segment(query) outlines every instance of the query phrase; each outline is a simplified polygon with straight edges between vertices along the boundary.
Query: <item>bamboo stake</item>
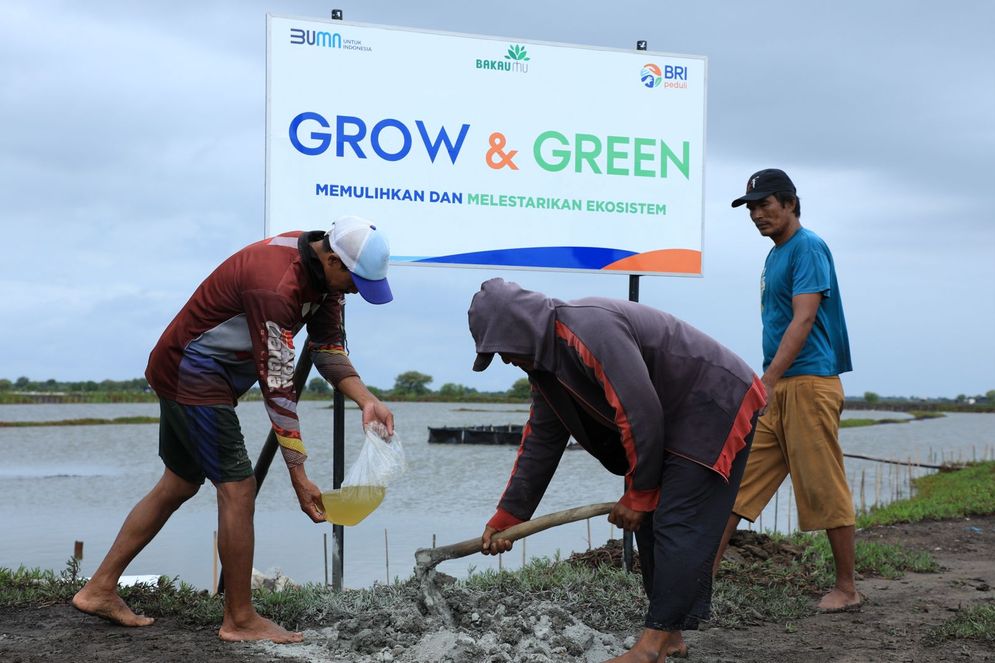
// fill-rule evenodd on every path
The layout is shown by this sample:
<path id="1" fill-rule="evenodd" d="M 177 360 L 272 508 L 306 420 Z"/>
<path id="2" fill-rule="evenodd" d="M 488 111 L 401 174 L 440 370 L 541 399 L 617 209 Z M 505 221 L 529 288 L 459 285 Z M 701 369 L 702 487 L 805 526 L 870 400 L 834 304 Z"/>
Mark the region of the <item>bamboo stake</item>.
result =
<path id="1" fill-rule="evenodd" d="M 789 535 L 792 531 L 791 523 L 792 507 L 794 503 L 793 498 L 793 484 L 789 484 L 789 492 L 787 508 L 787 532 Z"/>
<path id="2" fill-rule="evenodd" d="M 877 465 L 875 473 L 875 495 L 874 506 L 880 505 L 881 479 L 881 466 Z"/>
<path id="3" fill-rule="evenodd" d="M 384 530 L 385 558 L 386 576 L 386 584 L 389 585 L 390 583 L 389 560 L 388 539 L 388 533 L 386 527 Z"/>
<path id="4" fill-rule="evenodd" d="M 912 482 L 913 478 L 912 461 L 909 457 L 909 462 L 907 468 L 907 474 L 908 478 L 907 485 L 907 497 L 911 497 L 912 493 Z"/>
<path id="5" fill-rule="evenodd" d="M 217 568 L 218 564 L 218 549 L 217 545 L 218 534 L 216 529 L 213 533 L 213 543 L 212 566 L 212 594 L 217 594 L 218 586 L 218 572 Z"/>
<path id="6" fill-rule="evenodd" d="M 591 536 L 590 519 L 586 519 L 587 537 L 587 548 L 589 552 L 592 546 L 590 541 L 592 541 Z"/>
<path id="7" fill-rule="evenodd" d="M 777 533 L 778 524 L 779 516 L 779 499 L 780 489 L 778 489 L 775 494 L 775 500 L 774 523 L 774 528 L 773 526 L 774 533 Z"/>
<path id="8" fill-rule="evenodd" d="M 861 468 L 860 491 L 860 510 L 862 514 L 866 511 L 865 500 L 865 478 L 866 468 Z"/>

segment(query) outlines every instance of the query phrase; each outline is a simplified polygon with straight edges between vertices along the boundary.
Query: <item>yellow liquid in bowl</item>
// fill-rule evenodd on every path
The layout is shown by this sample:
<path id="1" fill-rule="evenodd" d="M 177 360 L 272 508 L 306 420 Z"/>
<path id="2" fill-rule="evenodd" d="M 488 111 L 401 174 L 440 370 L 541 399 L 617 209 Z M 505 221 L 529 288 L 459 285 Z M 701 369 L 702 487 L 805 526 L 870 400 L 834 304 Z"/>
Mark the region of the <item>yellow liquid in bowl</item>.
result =
<path id="1" fill-rule="evenodd" d="M 340 489 L 322 493 L 322 500 L 325 512 L 325 518 L 330 523 L 349 526 L 355 525 L 362 521 L 380 505 L 384 498 L 386 490 L 384 486 L 347 486 Z"/>

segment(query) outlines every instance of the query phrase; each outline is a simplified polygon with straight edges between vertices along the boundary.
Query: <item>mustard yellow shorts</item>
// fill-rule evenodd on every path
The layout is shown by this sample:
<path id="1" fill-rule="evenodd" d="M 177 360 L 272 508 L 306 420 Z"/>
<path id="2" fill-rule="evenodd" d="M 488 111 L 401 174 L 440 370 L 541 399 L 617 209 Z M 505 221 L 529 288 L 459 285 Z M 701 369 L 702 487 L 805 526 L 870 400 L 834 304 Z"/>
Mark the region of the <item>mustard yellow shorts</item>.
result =
<path id="1" fill-rule="evenodd" d="M 790 474 L 797 507 L 799 528 L 804 531 L 831 529 L 855 524 L 855 516 L 851 492 L 845 475 L 843 454 L 838 441 L 839 421 L 843 404 L 843 392 L 839 377 L 807 376 L 784 377 L 777 382 L 766 412 L 758 421 L 752 447 L 733 510 L 734 514 L 754 522 L 786 477 Z"/>

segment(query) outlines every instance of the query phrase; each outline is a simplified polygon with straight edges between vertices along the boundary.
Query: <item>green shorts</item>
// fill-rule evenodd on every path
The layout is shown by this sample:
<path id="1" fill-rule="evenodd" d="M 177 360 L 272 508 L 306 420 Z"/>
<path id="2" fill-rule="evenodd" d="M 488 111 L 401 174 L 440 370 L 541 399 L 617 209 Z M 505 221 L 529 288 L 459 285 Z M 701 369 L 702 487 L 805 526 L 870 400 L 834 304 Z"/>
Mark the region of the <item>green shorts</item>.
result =
<path id="1" fill-rule="evenodd" d="M 160 418 L 159 455 L 166 467 L 185 480 L 200 485 L 208 477 L 213 483 L 240 481 L 252 475 L 252 466 L 247 454 L 239 422 L 232 405 L 185 405 L 160 397 Z"/>

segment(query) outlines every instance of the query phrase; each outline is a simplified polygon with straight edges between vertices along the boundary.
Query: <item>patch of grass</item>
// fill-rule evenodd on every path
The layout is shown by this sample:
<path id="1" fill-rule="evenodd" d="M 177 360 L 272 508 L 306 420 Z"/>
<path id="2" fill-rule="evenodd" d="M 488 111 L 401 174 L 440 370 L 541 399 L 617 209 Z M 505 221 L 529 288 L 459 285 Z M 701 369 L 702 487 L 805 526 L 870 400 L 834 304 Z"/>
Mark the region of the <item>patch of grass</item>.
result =
<path id="1" fill-rule="evenodd" d="M 71 559 L 62 575 L 56 575 L 53 571 L 21 566 L 17 569 L 0 568 L 0 607 L 16 607 L 30 605 L 48 605 L 68 601 L 82 585 L 82 581 L 77 580 L 78 561 Z"/>
<path id="2" fill-rule="evenodd" d="M 897 501 L 862 514 L 857 519 L 857 526 L 861 528 L 905 522 L 917 522 L 923 520 L 940 520 L 995 513 L 995 461 L 968 464 L 965 468 L 951 472 L 942 472 L 914 479 L 916 495 L 911 498 Z"/>
<path id="3" fill-rule="evenodd" d="M 940 418 L 946 415 L 941 412 L 909 411 L 910 418 L 849 418 L 840 420 L 840 428 L 861 427 L 882 424 L 898 424 L 927 419 Z"/>
<path id="4" fill-rule="evenodd" d="M 945 413 L 941 412 L 931 411 L 911 410 L 907 412 L 916 420 L 933 419 L 946 417 Z"/>
<path id="5" fill-rule="evenodd" d="M 795 559 L 780 558 L 735 565 L 725 562 L 713 595 L 713 617 L 718 625 L 727 628 L 735 628 L 750 624 L 769 622 L 789 622 L 815 613 L 814 599 L 830 589 L 836 579 L 830 543 L 824 533 L 811 534 L 796 532 L 789 535 L 771 534 L 771 540 L 802 550 Z M 912 551 L 896 545 L 857 541 L 855 567 L 864 576 L 877 576 L 893 579 L 902 577 L 905 572 L 936 572 L 939 568 L 934 558 L 927 552 Z"/>
<path id="6" fill-rule="evenodd" d="M 585 615 L 584 621 L 593 627 L 606 630 L 629 629 L 634 621 L 638 622 L 644 618 L 646 606 L 641 574 L 630 573 L 619 567 L 608 565 L 591 566 L 570 564 L 557 558 L 533 558 L 522 568 L 512 572 L 488 570 L 470 575 L 462 584 L 468 590 L 487 593 L 518 594 L 555 602 L 570 613 Z"/>
<path id="7" fill-rule="evenodd" d="M 848 418 L 846 419 L 841 419 L 839 425 L 840 428 L 845 428 L 869 426 L 878 424 L 881 420 L 869 418 Z"/>
<path id="8" fill-rule="evenodd" d="M 857 572 L 867 576 L 876 576 L 891 579 L 901 578 L 906 572 L 927 573 L 938 572 L 940 567 L 932 555 L 925 551 L 910 550 L 899 545 L 868 541 L 857 541 L 855 545 L 855 567 Z M 820 587 L 830 588 L 835 578 L 834 563 L 828 538 L 822 533 L 805 535 L 812 540 L 805 550 L 804 560 L 813 567 Z"/>
<path id="9" fill-rule="evenodd" d="M 814 614 L 812 597 L 794 586 L 774 582 L 768 585 L 754 584 L 743 584 L 736 582 L 717 582 L 714 587 L 712 601 L 712 624 L 724 628 L 740 628 L 747 625 L 769 622 L 785 622 L 799 619 Z"/>
<path id="10" fill-rule="evenodd" d="M 923 643 L 927 646 L 934 646 L 949 640 L 960 639 L 973 639 L 995 643 L 995 605 L 980 605 L 958 611 L 957 615 L 943 624 L 928 631 L 923 638 Z"/>
<path id="11" fill-rule="evenodd" d="M 401 596 L 400 585 L 386 586 L 379 585 L 371 590 L 352 590 L 336 593 L 321 585 L 306 585 L 298 587 L 291 587 L 281 592 L 258 590 L 253 591 L 253 603 L 261 614 L 293 628 L 319 625 L 330 615 L 355 614 L 364 610 L 389 607 L 402 601 L 409 603 L 410 599 Z M 120 595 L 136 613 L 154 617 L 171 616 L 184 623 L 197 626 L 218 626 L 223 618 L 223 598 L 180 581 L 163 576 L 155 583 L 145 583 L 119 588 Z M 86 581 L 79 576 L 79 562 L 71 558 L 62 574 L 47 570 L 21 567 L 15 570 L 0 567 L 0 608 L 38 606 L 67 603 Z"/>
<path id="12" fill-rule="evenodd" d="M 897 579 L 903 577 L 905 572 L 926 573 L 936 573 L 941 569 L 933 556 L 927 552 L 910 550 L 898 545 L 867 541 L 857 541 L 856 546 L 856 570 L 863 575 L 873 575 L 891 579 Z"/>

